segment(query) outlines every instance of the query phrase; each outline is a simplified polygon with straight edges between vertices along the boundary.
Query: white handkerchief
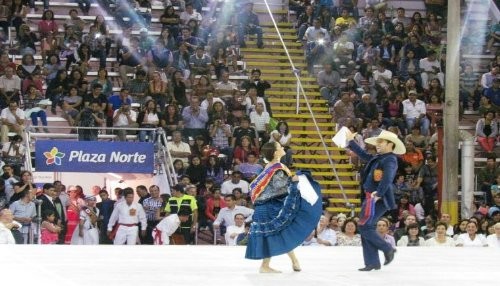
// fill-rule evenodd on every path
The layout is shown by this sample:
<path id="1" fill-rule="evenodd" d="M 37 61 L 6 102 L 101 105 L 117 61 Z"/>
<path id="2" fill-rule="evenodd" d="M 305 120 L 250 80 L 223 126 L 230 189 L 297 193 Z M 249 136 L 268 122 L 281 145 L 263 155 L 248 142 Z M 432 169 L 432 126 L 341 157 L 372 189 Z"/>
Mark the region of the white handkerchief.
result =
<path id="1" fill-rule="evenodd" d="M 316 192 L 305 175 L 299 175 L 298 189 L 300 190 L 301 196 L 302 198 L 312 205 L 314 205 L 318 199 L 318 196 Z"/>
<path id="2" fill-rule="evenodd" d="M 347 139 L 347 134 L 351 133 L 351 132 L 347 127 L 343 126 L 340 130 L 338 130 L 334 137 L 333 136 L 332 140 L 337 146 L 341 148 L 345 148 L 348 144 Z"/>

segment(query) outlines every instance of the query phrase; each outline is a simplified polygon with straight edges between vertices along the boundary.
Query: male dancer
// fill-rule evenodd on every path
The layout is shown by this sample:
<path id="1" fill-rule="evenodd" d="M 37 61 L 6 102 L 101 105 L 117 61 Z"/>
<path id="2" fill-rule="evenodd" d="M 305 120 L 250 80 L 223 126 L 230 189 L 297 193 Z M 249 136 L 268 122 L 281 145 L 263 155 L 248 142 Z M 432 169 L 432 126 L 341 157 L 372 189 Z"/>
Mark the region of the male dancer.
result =
<path id="1" fill-rule="evenodd" d="M 376 155 L 369 154 L 364 150 L 353 140 L 355 134 L 348 132 L 347 139 L 349 143 L 347 147 L 357 154 L 360 159 L 367 162 L 366 166 L 362 174 L 362 189 L 365 195 L 364 201 L 362 206 L 359 223 L 359 230 L 361 235 L 365 267 L 358 270 L 363 271 L 379 270 L 381 266 L 378 254 L 378 250 L 383 251 L 385 258 L 384 266 L 388 264 L 393 260 L 396 250 L 381 237 L 376 231 L 376 224 L 381 216 L 387 211 L 396 208 L 394 196 L 394 184 L 393 184 L 398 167 L 397 156 L 406 153 L 405 145 L 398 139 L 397 135 L 391 132 L 383 130 L 377 137 L 366 138 L 365 142 L 375 146 L 377 151 Z"/>

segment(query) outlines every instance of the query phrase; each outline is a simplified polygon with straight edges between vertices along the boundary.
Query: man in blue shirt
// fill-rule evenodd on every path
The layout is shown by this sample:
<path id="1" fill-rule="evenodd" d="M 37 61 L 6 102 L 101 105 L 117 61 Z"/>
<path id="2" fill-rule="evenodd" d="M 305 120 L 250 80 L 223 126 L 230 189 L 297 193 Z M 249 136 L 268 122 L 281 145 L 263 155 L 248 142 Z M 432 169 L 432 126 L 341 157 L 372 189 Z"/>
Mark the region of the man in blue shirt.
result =
<path id="1" fill-rule="evenodd" d="M 498 107 L 500 107 L 500 78 L 497 78 L 493 79 L 493 83 L 492 86 L 484 90 L 484 96 L 488 98 L 491 102 L 493 104 Z"/>

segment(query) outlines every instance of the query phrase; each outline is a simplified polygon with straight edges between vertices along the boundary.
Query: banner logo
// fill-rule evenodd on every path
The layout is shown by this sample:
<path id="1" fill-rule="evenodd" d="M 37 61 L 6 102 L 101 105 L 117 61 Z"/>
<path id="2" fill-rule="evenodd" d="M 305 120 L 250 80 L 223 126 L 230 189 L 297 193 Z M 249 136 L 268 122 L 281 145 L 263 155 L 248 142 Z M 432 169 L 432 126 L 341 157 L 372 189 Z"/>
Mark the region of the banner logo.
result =
<path id="1" fill-rule="evenodd" d="M 45 156 L 46 160 L 46 164 L 49 165 L 55 164 L 55 165 L 59 166 L 62 164 L 62 160 L 61 159 L 65 157 L 65 153 L 59 152 L 58 148 L 57 147 L 53 147 L 50 152 L 44 152 L 43 155 Z"/>

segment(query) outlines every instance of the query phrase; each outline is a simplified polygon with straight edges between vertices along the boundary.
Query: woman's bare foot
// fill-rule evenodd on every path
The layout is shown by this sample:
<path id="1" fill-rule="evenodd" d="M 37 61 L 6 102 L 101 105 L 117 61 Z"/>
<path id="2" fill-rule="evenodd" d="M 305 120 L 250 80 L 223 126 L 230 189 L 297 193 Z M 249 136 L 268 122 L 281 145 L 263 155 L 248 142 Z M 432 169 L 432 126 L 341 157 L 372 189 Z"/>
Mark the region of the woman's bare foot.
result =
<path id="1" fill-rule="evenodd" d="M 293 271 L 298 272 L 302 271 L 301 270 L 301 269 L 300 265 L 298 261 L 294 261 L 293 263 L 292 261 L 292 265 Z"/>
<path id="2" fill-rule="evenodd" d="M 281 273 L 281 271 L 277 270 L 274 269 L 269 267 L 261 266 L 259 272 L 262 273 Z"/>

